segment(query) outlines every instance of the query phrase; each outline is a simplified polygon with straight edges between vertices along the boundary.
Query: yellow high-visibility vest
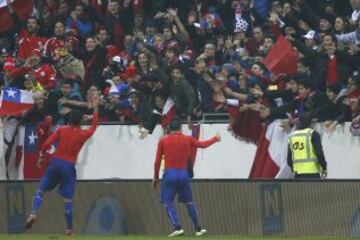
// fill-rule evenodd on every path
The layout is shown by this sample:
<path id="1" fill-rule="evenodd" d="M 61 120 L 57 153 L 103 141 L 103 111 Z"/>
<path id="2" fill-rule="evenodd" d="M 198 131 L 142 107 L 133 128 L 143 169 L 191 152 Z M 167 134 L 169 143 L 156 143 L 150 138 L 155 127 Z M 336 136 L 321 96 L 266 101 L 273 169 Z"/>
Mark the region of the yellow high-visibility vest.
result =
<path id="1" fill-rule="evenodd" d="M 320 166 L 311 141 L 311 137 L 313 132 L 313 130 L 309 128 L 301 130 L 296 130 L 294 133 L 290 135 L 289 140 L 289 144 L 292 156 L 293 166 L 294 172 L 297 174 L 313 174 L 320 173 Z"/>

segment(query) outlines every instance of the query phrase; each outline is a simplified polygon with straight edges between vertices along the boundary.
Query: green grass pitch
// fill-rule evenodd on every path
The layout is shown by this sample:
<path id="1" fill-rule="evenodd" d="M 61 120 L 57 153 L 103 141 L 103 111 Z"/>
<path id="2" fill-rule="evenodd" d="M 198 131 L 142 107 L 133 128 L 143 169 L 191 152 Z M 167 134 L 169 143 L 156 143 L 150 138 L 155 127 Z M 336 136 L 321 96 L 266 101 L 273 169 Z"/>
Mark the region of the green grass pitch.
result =
<path id="1" fill-rule="evenodd" d="M 40 235 L 22 234 L 17 235 L 0 235 L 0 240 L 118 240 L 161 240 L 170 239 L 165 236 L 114 236 L 109 237 L 103 236 L 86 236 L 82 235 L 67 237 L 69 236 L 51 235 Z M 296 237 L 292 238 L 282 237 L 252 237 L 218 236 L 206 236 L 202 237 L 188 236 L 183 237 L 177 237 L 173 239 L 180 240 L 198 239 L 221 240 L 233 239 L 246 240 L 339 240 L 352 239 L 350 240 L 360 239 L 360 238 L 342 238 L 318 237 L 314 238 L 308 237 Z"/>

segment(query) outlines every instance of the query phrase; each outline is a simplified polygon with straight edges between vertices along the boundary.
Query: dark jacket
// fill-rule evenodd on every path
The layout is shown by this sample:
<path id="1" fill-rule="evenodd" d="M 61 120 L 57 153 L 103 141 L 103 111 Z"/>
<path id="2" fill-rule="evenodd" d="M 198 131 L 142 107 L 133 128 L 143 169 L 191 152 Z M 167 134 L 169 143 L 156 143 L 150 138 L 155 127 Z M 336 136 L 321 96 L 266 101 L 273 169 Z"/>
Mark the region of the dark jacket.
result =
<path id="1" fill-rule="evenodd" d="M 280 107 L 277 107 L 270 109 L 270 119 L 274 120 L 275 119 L 281 119 L 286 118 L 287 113 L 292 114 L 293 114 L 296 110 L 300 116 L 304 113 L 310 112 L 313 117 L 315 117 L 319 115 L 319 111 L 325 106 L 323 105 L 327 105 L 329 101 L 325 94 L 317 92 L 315 94 L 306 98 L 302 100 L 296 99 L 290 103 L 284 105 Z"/>
<path id="2" fill-rule="evenodd" d="M 310 66 L 312 74 L 316 80 L 314 84 L 318 90 L 326 91 L 326 85 L 328 65 L 328 58 L 329 60 L 328 54 L 324 53 L 320 53 L 308 47 L 303 43 L 300 40 L 294 39 L 293 43 L 296 48 L 304 55 L 310 60 L 311 66 Z M 352 72 L 356 66 L 357 59 L 343 51 L 337 50 L 335 53 L 337 60 L 338 80 L 341 85 L 345 86 Z"/>
<path id="3" fill-rule="evenodd" d="M 174 100 L 177 113 L 181 114 L 185 114 L 187 116 L 192 116 L 194 108 L 195 108 L 195 95 L 194 91 L 192 87 L 187 81 L 187 80 L 183 78 L 177 82 L 172 82 L 171 87 L 171 94 Z"/>

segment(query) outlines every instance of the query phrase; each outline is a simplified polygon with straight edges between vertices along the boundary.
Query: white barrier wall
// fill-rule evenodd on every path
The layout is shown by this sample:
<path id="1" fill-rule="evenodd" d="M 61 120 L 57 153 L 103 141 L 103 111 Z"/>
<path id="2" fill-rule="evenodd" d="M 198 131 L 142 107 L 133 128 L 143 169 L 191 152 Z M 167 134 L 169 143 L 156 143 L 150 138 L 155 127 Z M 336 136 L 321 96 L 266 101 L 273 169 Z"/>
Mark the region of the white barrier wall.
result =
<path id="1" fill-rule="evenodd" d="M 79 179 L 94 179 L 115 178 L 138 179 L 150 179 L 153 175 L 153 167 L 158 139 L 162 136 L 161 129 L 157 128 L 154 133 L 144 140 L 138 138 L 138 126 L 100 126 L 92 138 L 84 148 L 79 156 L 77 170 Z M 204 150 L 200 149 L 198 150 L 194 172 L 196 178 L 247 178 L 251 168 L 256 149 L 256 145 L 243 143 L 235 139 L 227 131 L 227 124 L 212 125 L 206 124 L 201 126 L 201 130 L 200 138 L 205 139 L 210 138 L 218 132 L 222 134 L 222 141 Z"/>
<path id="2" fill-rule="evenodd" d="M 158 139 L 161 135 L 161 131 L 157 128 L 153 135 L 144 140 L 138 139 L 138 127 L 134 126 L 101 126 L 83 150 L 79 159 L 79 163 L 77 167 L 79 179 L 96 179 L 115 178 L 138 179 L 148 179 L 152 178 L 153 172 L 153 166 Z M 222 141 L 204 150 L 199 149 L 197 156 L 195 168 L 195 177 L 213 179 L 219 178 L 224 179 L 229 178 L 248 178 L 251 168 L 256 149 L 256 145 L 241 142 L 234 138 L 227 130 L 227 124 L 205 124 L 201 126 L 200 140 L 209 138 L 220 131 L 222 137 Z M 321 125 L 315 126 L 321 133 L 326 158 L 328 162 L 328 178 L 360 178 L 360 137 L 352 137 L 349 131 L 349 123 L 339 127 L 333 134 L 326 133 Z"/>
<path id="3" fill-rule="evenodd" d="M 151 179 L 153 175 L 153 166 L 158 139 L 162 136 L 161 130 L 158 126 L 153 134 L 143 141 L 138 138 L 138 126 L 99 126 L 94 136 L 87 143 L 84 147 L 78 159 L 77 169 L 78 179 L 110 179 L 114 178 L 125 179 Z M 256 150 L 256 145 L 241 142 L 233 137 L 227 130 L 227 124 L 202 124 L 200 132 L 200 139 L 207 139 L 219 132 L 222 137 L 222 141 L 205 150 L 199 149 L 197 156 L 195 167 L 195 178 L 212 179 L 227 179 L 240 178 L 247 179 L 249 175 Z M 352 137 L 349 131 L 349 123 L 339 127 L 333 134 L 326 133 L 321 125 L 317 125 L 316 128 L 322 134 L 322 140 L 326 158 L 328 162 L 328 178 L 345 179 L 343 178 L 354 179 L 360 178 L 360 137 Z M 0 143 L 0 179 L 5 179 L 5 165 L 3 157 L 4 148 Z M 3 135 L 0 127 L 0 137 L 4 136 Z M 17 169 L 16 172 L 22 172 L 22 169 Z M 18 178 L 22 179 L 22 173 Z M 22 168 L 23 164 L 19 167 Z"/>

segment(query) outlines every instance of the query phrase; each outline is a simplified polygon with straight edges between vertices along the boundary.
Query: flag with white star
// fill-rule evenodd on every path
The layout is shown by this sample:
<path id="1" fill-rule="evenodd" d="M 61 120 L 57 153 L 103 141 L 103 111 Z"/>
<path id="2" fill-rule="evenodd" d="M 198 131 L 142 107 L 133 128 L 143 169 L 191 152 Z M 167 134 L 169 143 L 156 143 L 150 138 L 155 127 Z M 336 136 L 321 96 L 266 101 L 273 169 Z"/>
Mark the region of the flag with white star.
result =
<path id="1" fill-rule="evenodd" d="M 5 88 L 1 91 L 0 104 L 0 116 L 20 116 L 23 112 L 32 108 L 34 103 L 33 99 L 33 95 L 32 92 L 15 88 Z"/>
<path id="2" fill-rule="evenodd" d="M 39 156 L 39 143 L 40 140 L 38 134 L 38 126 L 34 125 L 27 125 L 22 128 L 23 133 L 19 135 L 23 137 L 22 146 L 23 144 L 23 173 L 24 179 L 38 179 L 42 177 L 47 167 L 45 166 L 41 169 L 38 168 L 37 163 Z M 48 162 L 47 160 L 46 163 Z"/>

